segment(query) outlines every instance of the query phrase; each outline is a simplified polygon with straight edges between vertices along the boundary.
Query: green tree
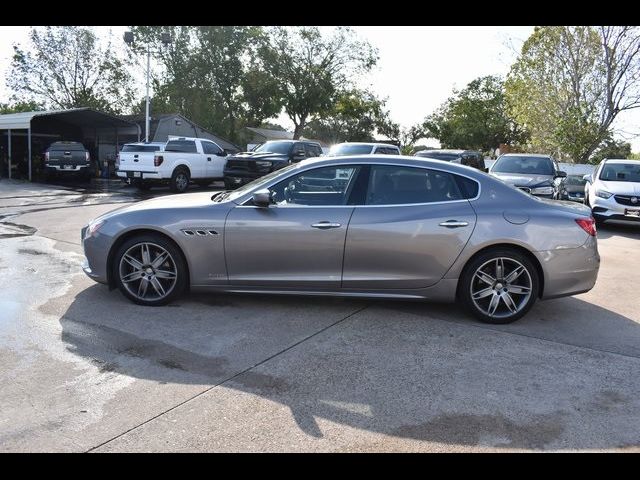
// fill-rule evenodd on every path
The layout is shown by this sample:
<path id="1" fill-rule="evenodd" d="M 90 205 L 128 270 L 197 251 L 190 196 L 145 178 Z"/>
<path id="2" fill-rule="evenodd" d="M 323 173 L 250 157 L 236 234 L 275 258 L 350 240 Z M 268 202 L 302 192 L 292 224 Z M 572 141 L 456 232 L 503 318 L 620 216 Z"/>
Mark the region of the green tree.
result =
<path id="1" fill-rule="evenodd" d="M 603 142 L 590 159 L 592 164 L 596 164 L 606 158 L 610 158 L 625 159 L 630 158 L 632 154 L 631 149 L 631 144 L 627 142 L 613 139 L 611 136 Z"/>
<path id="2" fill-rule="evenodd" d="M 32 28 L 29 35 L 30 49 L 24 49 L 18 45 L 14 45 L 14 53 L 10 70 L 7 76 L 7 84 L 13 91 L 13 98 L 20 102 L 36 102 L 48 108 L 61 109 L 80 107 L 90 107 L 114 113 L 122 113 L 129 109 L 133 100 L 133 89 L 131 79 L 123 61 L 116 57 L 109 44 L 102 46 L 93 31 L 87 27 L 65 26 L 47 27 L 40 29 Z"/>
<path id="3" fill-rule="evenodd" d="M 369 71 L 377 62 L 377 52 L 368 42 L 357 39 L 353 31 L 347 27 L 338 27 L 329 38 L 324 38 L 317 27 L 274 27 L 268 32 L 267 41 L 260 49 L 261 69 L 269 74 L 278 88 L 284 110 L 294 124 L 294 138 L 299 138 L 311 118 L 325 114 L 335 105 L 340 92 L 353 87 L 355 81 L 363 74 Z"/>
<path id="4" fill-rule="evenodd" d="M 4 103 L 0 103 L 0 114 L 5 114 L 25 112 L 38 111 L 44 110 L 44 107 L 40 104 L 34 101 L 24 101 L 22 102 L 17 102 L 12 104 Z"/>
<path id="5" fill-rule="evenodd" d="M 425 119 L 423 126 L 430 136 L 439 140 L 443 148 L 456 148 L 489 151 L 494 149 L 502 143 L 507 144 L 516 144 L 522 142 L 526 139 L 526 134 L 523 128 L 508 115 L 504 92 L 504 84 L 498 76 L 486 76 L 474 79 L 461 91 L 454 91 L 453 95 L 435 112 Z"/>
<path id="6" fill-rule="evenodd" d="M 640 30 L 636 27 L 617 26 L 611 27 L 579 27 L 553 26 L 549 27 L 538 27 L 523 45 L 520 55 L 512 67 L 505 84 L 509 113 L 531 133 L 528 150 L 548 152 L 582 163 L 587 163 L 595 150 L 611 135 L 613 123 L 621 112 L 640 107 Z"/>
<path id="7" fill-rule="evenodd" d="M 348 141 L 360 141 L 364 142 L 373 141 L 376 129 L 385 114 L 384 109 L 385 102 L 370 92 L 357 89 L 351 89 L 339 93 L 335 102 L 332 106 L 321 114 L 309 121 L 303 131 L 304 137 L 320 139 L 329 143 L 338 143 Z"/>

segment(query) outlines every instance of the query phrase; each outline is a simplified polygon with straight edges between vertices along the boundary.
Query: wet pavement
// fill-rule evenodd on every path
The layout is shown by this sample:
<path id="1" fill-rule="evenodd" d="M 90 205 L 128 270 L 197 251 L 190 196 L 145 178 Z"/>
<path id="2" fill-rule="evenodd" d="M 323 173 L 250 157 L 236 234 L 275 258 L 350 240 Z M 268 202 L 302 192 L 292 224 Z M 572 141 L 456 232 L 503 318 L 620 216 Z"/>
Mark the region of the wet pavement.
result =
<path id="1" fill-rule="evenodd" d="M 231 295 L 189 294 L 167 307 L 151 308 L 131 304 L 118 292 L 94 283 L 81 272 L 80 228 L 95 216 L 128 203 L 171 193 L 161 188 L 142 193 L 119 182 L 95 181 L 90 184 L 41 185 L 0 180 L 0 451 L 566 451 L 640 451 L 640 318 L 636 285 L 640 284 L 640 226 L 612 225 L 598 231 L 602 265 L 596 288 L 584 295 L 538 303 L 526 317 L 512 325 L 494 326 L 477 323 L 454 305 L 383 301 Z"/>

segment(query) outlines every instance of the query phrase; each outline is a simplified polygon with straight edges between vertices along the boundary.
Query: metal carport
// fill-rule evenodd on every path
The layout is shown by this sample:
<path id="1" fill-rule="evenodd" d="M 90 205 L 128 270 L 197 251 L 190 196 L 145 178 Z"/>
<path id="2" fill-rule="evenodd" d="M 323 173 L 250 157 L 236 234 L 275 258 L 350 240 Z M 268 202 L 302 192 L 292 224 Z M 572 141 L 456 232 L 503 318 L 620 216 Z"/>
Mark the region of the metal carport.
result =
<path id="1" fill-rule="evenodd" d="M 6 130 L 8 157 L 8 177 L 11 178 L 12 166 L 12 136 L 25 134 L 12 132 L 26 130 L 27 141 L 28 179 L 32 181 L 32 136 L 59 138 L 61 140 L 71 140 L 85 143 L 89 139 L 93 139 L 96 157 L 98 156 L 100 135 L 111 137 L 112 132 L 115 138 L 115 146 L 117 151 L 119 133 L 128 136 L 133 134 L 140 138 L 140 128 L 137 124 L 121 119 L 116 116 L 84 107 L 64 110 L 22 112 L 11 114 L 0 115 L 0 133 Z"/>

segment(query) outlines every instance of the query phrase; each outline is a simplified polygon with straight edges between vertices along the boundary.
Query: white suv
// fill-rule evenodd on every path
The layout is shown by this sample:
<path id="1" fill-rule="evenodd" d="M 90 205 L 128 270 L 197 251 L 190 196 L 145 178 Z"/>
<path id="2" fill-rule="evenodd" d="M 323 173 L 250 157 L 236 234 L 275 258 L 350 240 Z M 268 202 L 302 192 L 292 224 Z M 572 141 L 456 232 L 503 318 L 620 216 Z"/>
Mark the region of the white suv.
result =
<path id="1" fill-rule="evenodd" d="M 614 220 L 633 220 L 640 221 L 640 161 L 636 160 L 614 159 L 604 159 L 592 174 L 583 176 L 586 181 L 585 190 L 585 203 L 591 207 L 593 216 L 597 221 Z"/>

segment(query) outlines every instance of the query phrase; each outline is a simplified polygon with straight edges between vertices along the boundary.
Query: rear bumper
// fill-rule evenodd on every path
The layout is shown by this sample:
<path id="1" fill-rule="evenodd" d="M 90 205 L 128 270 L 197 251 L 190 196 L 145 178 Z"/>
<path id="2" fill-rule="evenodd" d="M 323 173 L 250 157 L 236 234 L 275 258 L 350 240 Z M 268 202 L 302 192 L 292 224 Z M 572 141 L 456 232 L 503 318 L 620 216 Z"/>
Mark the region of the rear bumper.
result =
<path id="1" fill-rule="evenodd" d="M 91 165 L 73 165 L 67 166 L 70 168 L 64 168 L 60 165 L 45 164 L 45 173 L 85 173 L 90 171 Z"/>
<path id="2" fill-rule="evenodd" d="M 576 248 L 533 252 L 541 264 L 544 274 L 544 284 L 543 299 L 548 299 L 584 293 L 592 289 L 596 282 L 600 264 L 600 258 L 595 237 L 589 237 L 583 246 Z"/>
<path id="3" fill-rule="evenodd" d="M 117 176 L 124 179 L 137 180 L 157 180 L 155 181 L 163 180 L 162 176 L 157 172 L 141 171 L 127 170 L 123 171 L 119 170 L 115 172 Z"/>

